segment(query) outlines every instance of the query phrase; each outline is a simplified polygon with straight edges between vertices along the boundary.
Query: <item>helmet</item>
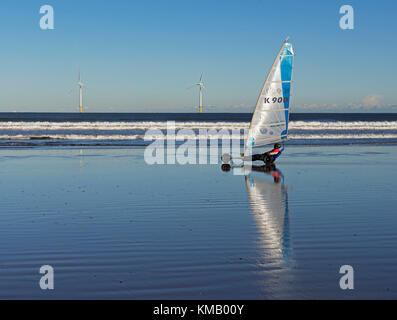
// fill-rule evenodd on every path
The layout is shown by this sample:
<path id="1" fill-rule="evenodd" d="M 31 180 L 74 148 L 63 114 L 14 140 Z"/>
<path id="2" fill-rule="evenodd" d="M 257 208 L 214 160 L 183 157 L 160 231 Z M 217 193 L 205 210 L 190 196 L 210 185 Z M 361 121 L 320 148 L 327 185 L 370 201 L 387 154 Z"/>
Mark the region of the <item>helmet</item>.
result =
<path id="1" fill-rule="evenodd" d="M 275 143 L 277 144 L 274 144 L 274 149 L 278 149 L 282 147 L 281 146 L 279 143 Z"/>

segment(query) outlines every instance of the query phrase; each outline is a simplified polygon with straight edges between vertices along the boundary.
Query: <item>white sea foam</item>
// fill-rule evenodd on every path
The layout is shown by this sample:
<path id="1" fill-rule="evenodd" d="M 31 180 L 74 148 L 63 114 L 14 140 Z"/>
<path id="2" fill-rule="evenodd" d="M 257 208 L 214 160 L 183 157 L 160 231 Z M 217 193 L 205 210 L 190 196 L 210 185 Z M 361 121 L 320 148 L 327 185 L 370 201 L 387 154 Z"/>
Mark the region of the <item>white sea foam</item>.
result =
<path id="1" fill-rule="evenodd" d="M 145 121 L 141 122 L 0 122 L 0 130 L 23 130 L 27 131 L 32 130 L 140 130 L 157 129 L 162 130 L 167 129 L 167 122 L 162 121 L 160 122 L 148 122 Z M 249 123 L 241 122 L 175 122 L 175 127 L 177 130 L 182 129 L 229 129 L 229 130 L 236 129 L 243 129 L 248 128 Z"/>
<path id="2" fill-rule="evenodd" d="M 290 129 L 293 130 L 397 130 L 397 121 L 351 121 L 347 122 L 341 121 L 290 121 Z"/>
<path id="3" fill-rule="evenodd" d="M 193 140 L 203 139 L 207 139 L 211 140 L 224 138 L 225 136 L 223 134 L 211 134 L 199 136 L 200 135 L 182 135 L 177 137 L 173 136 L 151 134 L 149 135 L 122 135 L 118 134 L 102 135 L 76 134 L 62 134 L 42 135 L 18 134 L 16 135 L 0 135 L 0 140 L 28 140 L 32 139 L 37 140 L 92 140 L 141 140 L 145 139 L 149 141 L 150 140 L 165 140 L 170 139 L 178 141 L 182 141 L 190 139 Z M 242 139 L 245 137 L 242 135 L 230 135 L 226 137 L 229 139 Z"/>
<path id="4" fill-rule="evenodd" d="M 131 122 L 125 121 L 115 122 L 107 121 L 87 122 L 46 122 L 42 121 L 28 122 L 2 121 L 0 125 L 0 140 L 42 140 L 75 141 L 79 140 L 90 141 L 125 141 L 144 140 L 147 130 L 162 130 L 165 134 L 167 127 L 167 121 L 141 121 Z M 289 140 L 297 140 L 376 140 L 397 139 L 397 121 L 290 121 Z M 245 139 L 245 134 L 249 126 L 248 122 L 227 121 L 223 122 L 195 121 L 174 121 L 176 134 L 180 129 L 189 129 L 194 130 L 195 134 L 186 134 L 179 140 L 188 139 L 206 139 L 210 140 L 221 139 L 225 136 L 220 130 L 228 130 L 231 139 Z M 162 140 L 173 138 L 160 134 L 153 134 L 145 138 Z M 198 135 L 200 129 L 208 132 L 203 137 Z"/>
<path id="5" fill-rule="evenodd" d="M 148 121 L 126 122 L 106 122 L 104 121 L 90 122 L 17 122 L 13 121 L 5 122 L 0 122 L 0 130 L 18 130 L 22 131 L 43 130 L 134 130 L 140 130 L 157 129 L 162 130 L 167 129 L 167 121 Z M 290 121 L 289 130 L 397 130 L 397 121 L 306 121 Z M 230 130 L 234 129 L 239 130 L 247 129 L 249 126 L 249 122 L 204 122 L 176 121 L 175 126 L 176 130 L 183 129 L 225 129 Z"/>
<path id="6" fill-rule="evenodd" d="M 37 140 L 41 139 L 42 140 L 143 140 L 146 135 L 123 135 L 119 134 L 101 135 L 79 134 L 62 134 L 40 135 L 19 134 L 15 135 L 0 135 L 0 140 L 29 140 L 33 139 Z M 328 139 L 332 140 L 349 139 L 397 139 L 397 134 L 384 134 L 380 133 L 366 134 L 368 133 L 360 134 L 291 134 L 289 137 L 290 140 L 324 140 Z M 217 139 L 221 140 L 225 136 L 221 134 L 210 134 L 202 136 L 194 135 L 183 135 L 176 141 L 181 141 L 189 139 L 195 140 L 202 139 L 206 139 L 210 140 Z M 145 140 L 159 140 L 174 139 L 174 137 L 168 137 L 165 135 L 147 135 Z M 246 139 L 242 133 L 241 135 L 230 135 L 230 139 Z"/>

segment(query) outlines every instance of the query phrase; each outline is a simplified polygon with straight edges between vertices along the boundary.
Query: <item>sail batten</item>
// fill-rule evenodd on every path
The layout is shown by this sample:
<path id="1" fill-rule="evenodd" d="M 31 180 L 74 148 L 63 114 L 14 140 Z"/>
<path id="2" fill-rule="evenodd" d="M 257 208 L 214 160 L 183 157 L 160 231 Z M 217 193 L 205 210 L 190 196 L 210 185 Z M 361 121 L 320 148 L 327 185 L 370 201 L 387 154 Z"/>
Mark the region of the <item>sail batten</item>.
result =
<path id="1" fill-rule="evenodd" d="M 257 101 L 251 122 L 246 143 L 246 148 L 263 146 L 271 143 L 285 141 L 288 137 L 288 126 L 291 104 L 292 74 L 294 55 L 294 50 L 291 43 L 285 42 L 278 53 L 268 74 Z"/>

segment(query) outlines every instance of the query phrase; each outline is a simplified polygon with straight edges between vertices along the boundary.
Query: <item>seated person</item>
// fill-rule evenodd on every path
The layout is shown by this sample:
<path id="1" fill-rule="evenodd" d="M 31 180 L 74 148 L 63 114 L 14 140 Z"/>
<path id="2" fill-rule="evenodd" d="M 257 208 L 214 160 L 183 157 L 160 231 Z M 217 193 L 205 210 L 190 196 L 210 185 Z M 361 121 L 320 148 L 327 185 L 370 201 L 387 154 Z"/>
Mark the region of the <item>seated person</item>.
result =
<path id="1" fill-rule="evenodd" d="M 257 154 L 249 156 L 244 156 L 242 153 L 242 157 L 244 161 L 256 161 L 260 160 L 264 162 L 269 164 L 274 162 L 284 149 L 279 143 L 276 143 L 273 149 L 269 151 L 262 154 Z"/>

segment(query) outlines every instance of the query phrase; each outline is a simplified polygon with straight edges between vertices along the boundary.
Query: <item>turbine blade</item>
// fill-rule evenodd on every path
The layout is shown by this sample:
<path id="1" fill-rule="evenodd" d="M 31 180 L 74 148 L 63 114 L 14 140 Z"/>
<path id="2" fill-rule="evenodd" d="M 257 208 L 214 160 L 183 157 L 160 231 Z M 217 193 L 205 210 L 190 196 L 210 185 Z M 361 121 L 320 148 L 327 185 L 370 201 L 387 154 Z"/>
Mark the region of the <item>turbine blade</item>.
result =
<path id="1" fill-rule="evenodd" d="M 69 94 L 73 92 L 75 89 L 79 87 L 77 84 L 76 86 L 72 88 L 69 92 Z"/>

